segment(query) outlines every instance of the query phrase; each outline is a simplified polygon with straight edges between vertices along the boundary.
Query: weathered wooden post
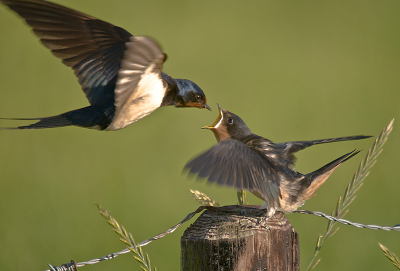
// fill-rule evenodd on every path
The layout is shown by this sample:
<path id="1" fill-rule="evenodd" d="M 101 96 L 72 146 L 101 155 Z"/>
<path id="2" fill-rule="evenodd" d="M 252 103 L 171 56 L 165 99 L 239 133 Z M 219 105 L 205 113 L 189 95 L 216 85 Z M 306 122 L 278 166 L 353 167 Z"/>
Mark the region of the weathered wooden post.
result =
<path id="1" fill-rule="evenodd" d="M 227 206 L 212 210 L 206 210 L 184 233 L 181 239 L 181 270 L 186 271 L 202 270 L 206 271 L 211 270 L 261 270 L 299 270 L 300 260 L 298 235 L 283 213 L 278 212 L 271 218 L 266 221 L 259 206 Z"/>

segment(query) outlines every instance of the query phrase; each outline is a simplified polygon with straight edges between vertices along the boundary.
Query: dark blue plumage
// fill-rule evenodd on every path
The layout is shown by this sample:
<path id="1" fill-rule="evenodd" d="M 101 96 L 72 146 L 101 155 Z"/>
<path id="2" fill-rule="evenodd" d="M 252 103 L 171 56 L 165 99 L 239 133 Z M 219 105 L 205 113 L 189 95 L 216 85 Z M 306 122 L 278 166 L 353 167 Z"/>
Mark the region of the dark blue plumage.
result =
<path id="1" fill-rule="evenodd" d="M 17 13 L 32 27 L 33 31 L 47 48 L 67 66 L 72 68 L 90 104 L 88 107 L 70 111 L 53 117 L 31 119 L 39 122 L 26 126 L 21 126 L 14 129 L 30 129 L 60 127 L 71 125 L 102 130 L 116 130 L 121 129 L 146 116 L 161 106 L 173 105 L 177 107 L 193 107 L 210 109 L 206 103 L 206 97 L 202 90 L 193 82 L 185 79 L 175 79 L 162 72 L 162 66 L 166 56 L 155 41 L 147 37 L 135 37 L 124 29 L 80 12 L 44 0 L 0 0 L 4 4 Z"/>

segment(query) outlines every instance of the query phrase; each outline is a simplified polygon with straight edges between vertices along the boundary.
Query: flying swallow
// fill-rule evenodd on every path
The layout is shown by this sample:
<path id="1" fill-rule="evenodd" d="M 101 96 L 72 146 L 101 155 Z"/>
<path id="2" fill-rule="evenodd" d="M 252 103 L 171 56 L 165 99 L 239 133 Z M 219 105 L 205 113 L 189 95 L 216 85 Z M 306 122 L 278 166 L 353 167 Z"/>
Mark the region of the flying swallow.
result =
<path id="1" fill-rule="evenodd" d="M 219 143 L 189 162 L 185 166 L 190 172 L 204 178 L 208 178 L 208 182 L 231 186 L 239 190 L 246 189 L 259 198 L 265 201 L 262 206 L 268 210 L 268 216 L 272 215 L 276 210 L 290 213 L 303 205 L 306 200 L 314 196 L 316 191 L 337 168 L 341 164 L 360 152 L 355 150 L 340 157 L 320 168 L 308 174 L 299 173 L 293 168 L 295 161 L 295 153 L 306 148 L 317 144 L 369 138 L 371 136 L 353 136 L 310 141 L 300 141 L 280 143 L 274 143 L 270 140 L 254 134 L 251 131 L 240 117 L 223 109 L 218 105 L 219 115 L 214 124 L 203 128 L 211 130 Z"/>
<path id="2" fill-rule="evenodd" d="M 151 113 L 159 107 L 171 105 L 178 107 L 194 107 L 211 109 L 206 103 L 206 97 L 200 87 L 190 80 L 182 79 L 175 79 L 162 72 L 163 64 L 166 58 L 160 47 L 153 39 L 143 36 L 135 37 L 124 29 L 83 13 L 44 0 L 0 0 L 4 4 L 21 16 L 33 30 L 43 44 L 47 48 L 67 66 L 72 68 L 91 106 L 70 111 L 59 115 L 42 118 L 13 118 L 19 120 L 38 120 L 30 125 L 5 129 L 29 129 L 50 128 L 68 126 L 76 126 L 101 130 L 118 130 L 126 127 Z"/>

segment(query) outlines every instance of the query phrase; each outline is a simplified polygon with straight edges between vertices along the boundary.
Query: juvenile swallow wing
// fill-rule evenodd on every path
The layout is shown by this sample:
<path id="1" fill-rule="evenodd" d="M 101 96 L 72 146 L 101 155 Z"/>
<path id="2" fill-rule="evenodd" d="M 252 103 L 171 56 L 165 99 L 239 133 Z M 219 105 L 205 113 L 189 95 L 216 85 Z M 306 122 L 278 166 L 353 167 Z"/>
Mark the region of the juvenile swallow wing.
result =
<path id="1" fill-rule="evenodd" d="M 207 151 L 187 163 L 185 167 L 192 173 L 196 174 L 200 177 L 208 177 L 208 181 L 222 185 L 232 186 L 238 189 L 243 189 L 258 192 L 270 206 L 279 206 L 279 199 L 280 195 L 279 184 L 280 181 L 279 174 L 272 164 L 267 159 L 257 152 L 251 149 L 245 144 L 236 140 L 226 140 L 219 143 Z"/>
<path id="2" fill-rule="evenodd" d="M 65 65 L 72 68 L 90 104 L 95 105 L 105 100 L 114 98 L 114 90 L 117 77 L 124 54 L 126 43 L 132 35 L 128 32 L 121 28 L 91 16 L 50 2 L 39 0 L 0 0 L 4 4 L 17 13 L 32 27 L 34 33 L 39 37 L 41 42 L 57 57 L 60 58 Z"/>

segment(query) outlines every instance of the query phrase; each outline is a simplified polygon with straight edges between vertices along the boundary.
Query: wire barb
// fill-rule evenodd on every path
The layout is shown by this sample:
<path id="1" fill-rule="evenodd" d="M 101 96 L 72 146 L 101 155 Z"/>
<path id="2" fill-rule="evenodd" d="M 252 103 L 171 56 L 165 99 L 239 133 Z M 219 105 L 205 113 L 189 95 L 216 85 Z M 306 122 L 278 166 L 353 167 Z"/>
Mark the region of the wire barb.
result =
<path id="1" fill-rule="evenodd" d="M 66 263 L 63 264 L 59 267 L 48 264 L 50 268 L 51 271 L 75 271 L 77 270 L 77 266 L 75 262 L 76 261 L 71 260 L 71 262 L 66 264 Z"/>

